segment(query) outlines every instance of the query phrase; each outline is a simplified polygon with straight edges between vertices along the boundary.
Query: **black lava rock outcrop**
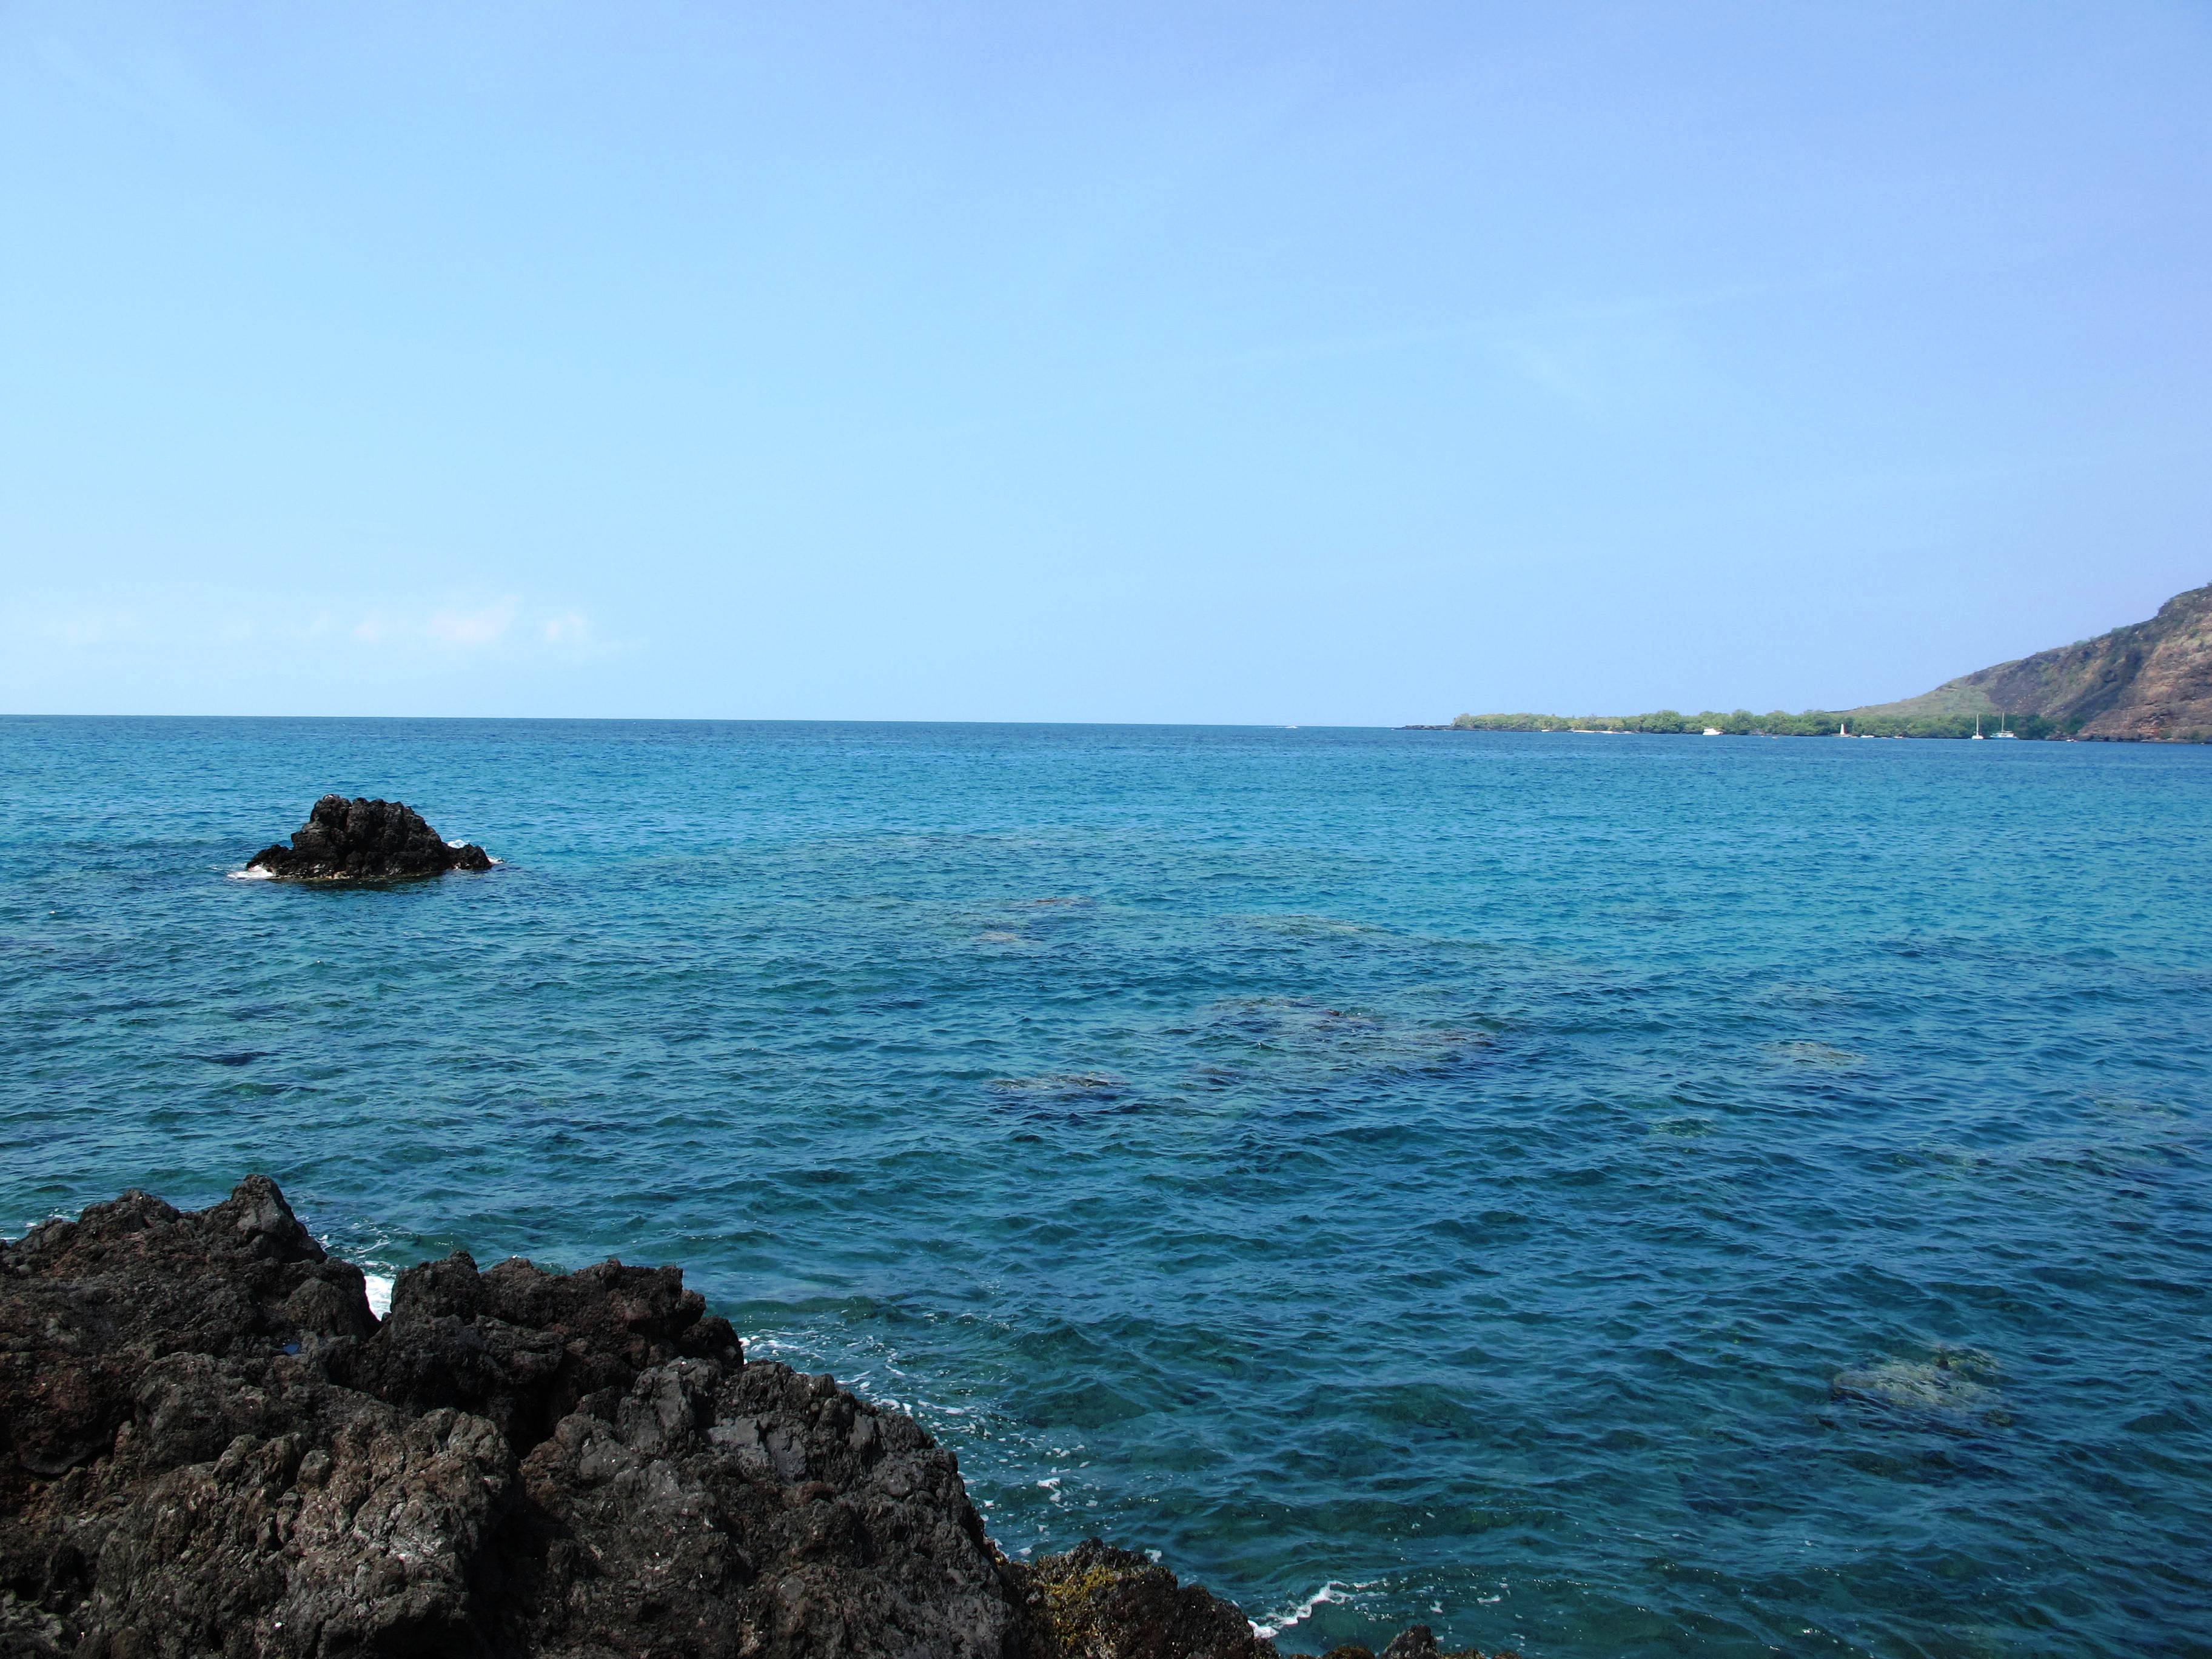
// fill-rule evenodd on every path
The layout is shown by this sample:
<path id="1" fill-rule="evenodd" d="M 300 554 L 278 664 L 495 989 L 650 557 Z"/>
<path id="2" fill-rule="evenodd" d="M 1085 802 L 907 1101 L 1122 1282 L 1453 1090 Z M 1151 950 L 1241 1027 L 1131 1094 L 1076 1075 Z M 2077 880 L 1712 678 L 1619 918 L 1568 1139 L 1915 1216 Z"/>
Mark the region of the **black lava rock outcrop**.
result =
<path id="1" fill-rule="evenodd" d="M 1237 1609 L 1139 1557 L 1093 1541 L 1028 1566 L 1007 1560 L 986 1537 L 951 1456 L 911 1419 L 775 1362 L 753 1361 L 673 1267 L 599 1267 L 561 1275 L 514 1260 L 483 1271 L 464 1253 L 403 1273 L 385 1321 L 371 1315 L 359 1269 L 326 1257 L 267 1178 L 251 1177 L 210 1210 L 186 1213 L 139 1191 L 0 1245 L 0 1655 L 27 1659 L 427 1659 L 433 1655 L 522 1659 L 1271 1659 Z"/>
<path id="2" fill-rule="evenodd" d="M 326 794 L 316 802 L 306 823 L 291 837 L 291 845 L 273 844 L 255 855 L 246 866 L 280 878 L 313 881 L 387 881 L 433 877 L 452 870 L 485 871 L 492 862 L 483 848 L 473 844 L 449 845 L 416 812 L 401 802 Z"/>
<path id="3" fill-rule="evenodd" d="M 1174 1574 L 1139 1554 L 1113 1547 L 1094 1538 L 1060 1555 L 1048 1557 L 1024 1567 L 1036 1659 L 1091 1659 L 1095 1656 L 1209 1656 L 1212 1659 L 1275 1659 L 1274 1645 L 1257 1637 L 1250 1623 L 1236 1607 L 1195 1585 L 1180 1586 Z"/>
<path id="4" fill-rule="evenodd" d="M 1093 1537 L 1070 1551 L 1018 1567 L 1028 1595 L 1033 1659 L 1278 1659 L 1274 1644 L 1259 1637 L 1240 1609 L 1196 1585 L 1181 1585 L 1173 1573 L 1141 1555 L 1107 1545 Z M 1519 1659 L 1509 1651 L 1486 1656 L 1476 1650 L 1443 1652 L 1429 1626 L 1416 1624 L 1389 1642 L 1379 1659 Z M 1332 1649 L 1323 1659 L 1378 1659 L 1366 1646 L 1351 1645 Z"/>

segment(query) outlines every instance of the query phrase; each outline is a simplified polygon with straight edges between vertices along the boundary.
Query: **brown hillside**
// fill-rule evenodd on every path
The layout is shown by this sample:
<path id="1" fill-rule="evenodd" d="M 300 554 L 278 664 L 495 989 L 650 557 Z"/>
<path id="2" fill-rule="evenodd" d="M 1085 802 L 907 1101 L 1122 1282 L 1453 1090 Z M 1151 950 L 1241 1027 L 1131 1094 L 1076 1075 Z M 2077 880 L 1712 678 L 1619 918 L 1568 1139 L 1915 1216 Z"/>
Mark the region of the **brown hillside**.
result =
<path id="1" fill-rule="evenodd" d="M 2039 716 L 2073 727 L 2081 737 L 2120 740 L 2212 741 L 2212 584 L 2178 594 L 2151 618 L 2081 642 L 1969 673 L 1917 698 L 1850 711 L 1853 716 L 1909 718 L 1954 714 Z"/>

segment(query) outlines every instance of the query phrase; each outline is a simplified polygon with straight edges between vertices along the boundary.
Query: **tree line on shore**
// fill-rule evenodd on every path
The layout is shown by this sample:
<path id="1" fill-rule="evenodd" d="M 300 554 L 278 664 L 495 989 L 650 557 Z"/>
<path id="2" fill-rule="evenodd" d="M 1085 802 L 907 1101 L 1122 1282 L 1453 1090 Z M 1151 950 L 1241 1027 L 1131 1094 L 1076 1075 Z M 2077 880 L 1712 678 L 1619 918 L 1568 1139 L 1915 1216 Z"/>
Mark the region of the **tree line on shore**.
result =
<path id="1" fill-rule="evenodd" d="M 1591 731 L 1649 734 L 1698 734 L 1711 728 L 1725 735 L 1785 737 L 1836 736 L 1847 728 L 1850 735 L 1872 738 L 1971 738 L 1978 729 L 1994 736 L 1997 721 L 1969 714 L 1895 716 L 1812 710 L 1798 714 L 1704 711 L 1692 715 L 1668 709 L 1635 715 L 1570 717 L 1528 714 L 1459 714 L 1449 729 L 1528 732 Z M 2003 716 L 2003 728 L 2022 738 L 2067 738 L 2077 725 L 2039 716 Z"/>

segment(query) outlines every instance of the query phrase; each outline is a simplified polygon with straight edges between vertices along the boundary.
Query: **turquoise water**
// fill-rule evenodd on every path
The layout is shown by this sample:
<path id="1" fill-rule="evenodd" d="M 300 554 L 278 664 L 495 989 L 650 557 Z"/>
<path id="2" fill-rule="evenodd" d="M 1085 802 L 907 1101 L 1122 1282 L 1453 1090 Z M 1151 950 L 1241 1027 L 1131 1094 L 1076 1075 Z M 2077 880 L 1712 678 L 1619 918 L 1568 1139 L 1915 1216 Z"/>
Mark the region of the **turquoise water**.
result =
<path id="1" fill-rule="evenodd" d="M 1163 1551 L 1307 1652 L 1425 1619 L 1449 1638 L 1553 1655 L 2212 1653 L 2209 1267 L 2212 1262 L 2212 750 L 1261 730 L 807 725 L 18 720 L 0 721 L 1 1231 L 143 1185 L 191 1205 L 267 1170 L 337 1249 L 385 1270 L 441 1252 L 679 1262 L 763 1352 L 908 1406 L 954 1447 L 995 1534 L 1012 1550 L 1064 1546 L 1091 1532 Z M 506 861 L 490 874 L 388 890 L 320 891 L 228 878 L 327 789 L 399 796 Z"/>

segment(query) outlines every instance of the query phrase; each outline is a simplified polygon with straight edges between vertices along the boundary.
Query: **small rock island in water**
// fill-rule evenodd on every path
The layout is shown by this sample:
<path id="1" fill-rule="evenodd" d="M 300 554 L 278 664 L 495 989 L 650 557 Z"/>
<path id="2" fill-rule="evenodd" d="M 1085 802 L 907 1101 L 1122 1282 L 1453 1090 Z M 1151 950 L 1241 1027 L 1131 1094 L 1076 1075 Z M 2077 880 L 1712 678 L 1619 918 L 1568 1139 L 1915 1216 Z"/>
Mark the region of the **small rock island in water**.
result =
<path id="1" fill-rule="evenodd" d="M 402 1273 L 384 1320 L 372 1314 L 360 1268 L 328 1257 L 266 1176 L 250 1176 L 216 1206 L 187 1213 L 140 1191 L 0 1243 L 0 1654 L 52 1659 L 200 1655 L 297 1659 L 1271 1659 L 1276 1651 L 1233 1607 L 1140 1556 L 1094 1540 L 1030 1564 L 1009 1559 L 988 1539 L 950 1454 L 909 1418 L 773 1361 L 747 1360 L 737 1334 L 672 1268 L 605 1264 L 562 1275 L 514 1259 L 483 1270 L 461 1253 Z M 1384 1659 L 1437 1659 L 1432 1634 L 1418 1625 L 1390 1644 Z"/>
<path id="2" fill-rule="evenodd" d="M 283 879 L 331 882 L 374 882 L 428 878 L 455 870 L 480 872 L 490 869 L 492 861 L 483 848 L 470 843 L 449 844 L 417 813 L 401 802 L 356 798 L 350 800 L 332 793 L 317 800 L 306 823 L 292 836 L 290 847 L 275 843 L 250 860 L 246 871 Z"/>

